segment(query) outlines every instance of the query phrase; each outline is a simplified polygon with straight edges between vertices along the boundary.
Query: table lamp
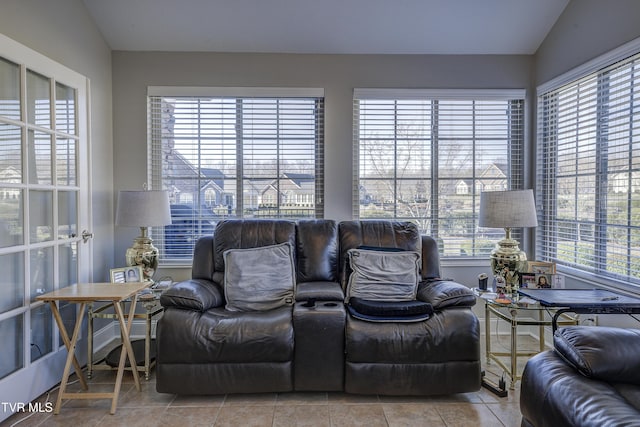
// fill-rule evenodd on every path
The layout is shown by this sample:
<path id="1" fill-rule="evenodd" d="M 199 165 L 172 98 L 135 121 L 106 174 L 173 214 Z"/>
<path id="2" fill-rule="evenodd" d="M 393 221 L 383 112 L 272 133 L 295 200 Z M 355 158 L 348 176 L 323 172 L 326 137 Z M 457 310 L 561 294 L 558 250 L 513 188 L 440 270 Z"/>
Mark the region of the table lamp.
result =
<path id="1" fill-rule="evenodd" d="M 480 199 L 479 226 L 490 228 L 504 228 L 506 236 L 497 243 L 490 256 L 492 272 L 494 276 L 503 278 L 508 291 L 512 292 L 518 288 L 520 273 L 525 272 L 527 267 L 527 260 L 526 253 L 519 248 L 519 242 L 511 238 L 511 228 L 533 227 L 538 226 L 533 191 L 529 190 L 519 190 L 482 192 Z"/>
<path id="2" fill-rule="evenodd" d="M 127 266 L 142 266 L 144 281 L 151 281 L 158 265 L 159 251 L 153 244 L 153 240 L 147 235 L 147 227 L 152 226 L 161 226 L 171 224 L 171 216 L 168 193 L 164 191 L 120 191 L 118 195 L 116 218 L 116 225 L 127 227 L 140 227 L 141 235 L 134 239 L 133 246 L 127 249 L 125 257 Z"/>

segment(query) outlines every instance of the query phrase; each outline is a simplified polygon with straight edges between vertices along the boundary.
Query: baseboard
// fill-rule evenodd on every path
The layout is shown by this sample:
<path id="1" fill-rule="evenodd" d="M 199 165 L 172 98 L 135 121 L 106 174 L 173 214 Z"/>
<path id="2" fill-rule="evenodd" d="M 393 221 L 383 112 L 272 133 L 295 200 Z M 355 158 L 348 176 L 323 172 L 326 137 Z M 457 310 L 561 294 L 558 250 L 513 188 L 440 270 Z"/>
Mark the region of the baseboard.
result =
<path id="1" fill-rule="evenodd" d="M 95 353 L 99 351 L 108 345 L 115 337 L 114 332 L 113 324 L 109 322 L 109 324 L 98 330 L 94 331 L 93 342 L 93 352 Z"/>
<path id="2" fill-rule="evenodd" d="M 117 321 L 112 321 L 104 327 L 94 332 L 94 339 L 93 343 L 94 347 L 94 353 L 99 351 L 115 340 L 120 340 L 120 329 Z M 146 335 L 146 321 L 142 319 L 138 320 L 134 319 L 131 329 L 130 337 L 132 340 L 139 339 L 144 339 Z M 152 337 L 155 337 L 156 320 L 152 320 L 151 327 Z"/>

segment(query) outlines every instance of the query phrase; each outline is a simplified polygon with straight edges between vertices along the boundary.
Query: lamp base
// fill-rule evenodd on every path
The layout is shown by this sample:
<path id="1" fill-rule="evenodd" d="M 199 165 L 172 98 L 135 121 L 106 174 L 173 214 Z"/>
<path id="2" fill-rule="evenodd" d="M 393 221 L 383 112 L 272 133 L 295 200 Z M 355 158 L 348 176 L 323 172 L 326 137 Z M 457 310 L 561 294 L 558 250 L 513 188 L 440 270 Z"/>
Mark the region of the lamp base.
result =
<path id="1" fill-rule="evenodd" d="M 142 268 L 144 281 L 153 282 L 152 278 L 158 266 L 159 251 L 152 243 L 152 239 L 144 235 L 136 238 L 135 237 L 133 246 L 127 249 L 125 256 L 127 266 L 141 266 Z"/>
<path id="2" fill-rule="evenodd" d="M 520 274 L 526 272 L 527 264 L 527 260 L 526 253 L 518 247 L 519 242 L 509 238 L 505 238 L 497 243 L 490 256 L 491 264 L 491 268 L 494 276 L 504 278 L 507 293 L 511 293 L 517 291 L 520 281 Z"/>

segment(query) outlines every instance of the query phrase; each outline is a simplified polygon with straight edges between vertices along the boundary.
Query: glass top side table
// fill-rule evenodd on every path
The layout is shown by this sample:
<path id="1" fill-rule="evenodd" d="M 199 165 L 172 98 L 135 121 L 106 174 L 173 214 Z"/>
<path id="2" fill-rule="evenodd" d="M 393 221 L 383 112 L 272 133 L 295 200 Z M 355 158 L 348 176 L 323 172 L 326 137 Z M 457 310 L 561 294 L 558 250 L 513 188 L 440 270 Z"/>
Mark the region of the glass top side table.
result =
<path id="1" fill-rule="evenodd" d="M 528 358 L 545 350 L 545 327 L 552 327 L 552 320 L 557 309 L 543 306 L 538 302 L 529 298 L 522 298 L 517 294 L 509 294 L 500 299 L 495 293 L 484 291 L 474 288 L 473 291 L 476 297 L 484 301 L 485 317 L 485 355 L 487 364 L 496 363 L 510 378 L 509 388 L 513 390 L 517 381 L 521 379 L 521 374 L 518 370 L 518 358 L 526 357 Z M 509 337 L 510 341 L 509 351 L 497 351 L 492 348 L 491 342 L 492 316 L 509 323 L 510 327 Z M 538 326 L 538 349 L 518 350 L 518 329 L 523 326 Z M 578 325 L 579 316 L 571 316 L 563 314 L 558 321 L 558 325 Z M 504 362 L 507 357 L 509 362 Z"/>
<path id="2" fill-rule="evenodd" d="M 163 308 L 159 303 L 161 292 L 154 291 L 139 295 L 137 299 L 137 304 L 144 306 L 144 312 L 135 313 L 133 319 L 143 319 L 145 323 L 144 352 L 144 364 L 140 365 L 136 364 L 136 369 L 140 372 L 144 372 L 145 376 L 145 380 L 149 380 L 151 370 L 155 364 L 155 359 L 151 359 L 152 331 L 152 319 L 163 312 Z M 112 367 L 104 363 L 105 359 L 94 360 L 93 338 L 94 332 L 93 322 L 95 318 L 115 319 L 115 313 L 105 311 L 113 306 L 113 304 L 107 304 L 94 309 L 93 304 L 89 304 L 88 319 L 88 348 L 87 377 L 91 380 L 94 370 L 112 370 Z M 124 369 L 132 369 L 129 365 Z M 130 303 L 130 299 L 124 302 Z"/>

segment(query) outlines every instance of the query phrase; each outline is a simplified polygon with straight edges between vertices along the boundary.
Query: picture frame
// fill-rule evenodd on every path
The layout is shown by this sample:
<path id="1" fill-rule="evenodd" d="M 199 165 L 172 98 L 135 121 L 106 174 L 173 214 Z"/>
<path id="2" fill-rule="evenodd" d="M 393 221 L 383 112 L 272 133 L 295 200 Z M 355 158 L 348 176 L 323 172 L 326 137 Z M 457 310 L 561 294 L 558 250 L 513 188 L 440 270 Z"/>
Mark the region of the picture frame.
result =
<path id="1" fill-rule="evenodd" d="M 539 273 L 535 273 L 535 283 L 534 288 L 539 289 L 548 289 L 552 288 L 553 279 L 552 278 L 553 274 Z"/>
<path id="2" fill-rule="evenodd" d="M 556 274 L 552 276 L 552 288 L 555 289 L 565 289 L 565 276 L 560 274 Z"/>
<path id="3" fill-rule="evenodd" d="M 520 288 L 535 288 L 536 284 L 535 274 L 531 273 L 521 273 L 520 278 Z"/>
<path id="4" fill-rule="evenodd" d="M 139 282 L 143 281 L 143 272 L 141 266 L 127 266 L 129 267 L 118 268 L 114 268 L 110 270 L 110 281 L 113 283 L 126 283 Z"/>
<path id="5" fill-rule="evenodd" d="M 556 264 L 551 262 L 529 261 L 527 264 L 527 272 L 537 274 L 546 274 L 548 275 L 556 273 Z"/>

